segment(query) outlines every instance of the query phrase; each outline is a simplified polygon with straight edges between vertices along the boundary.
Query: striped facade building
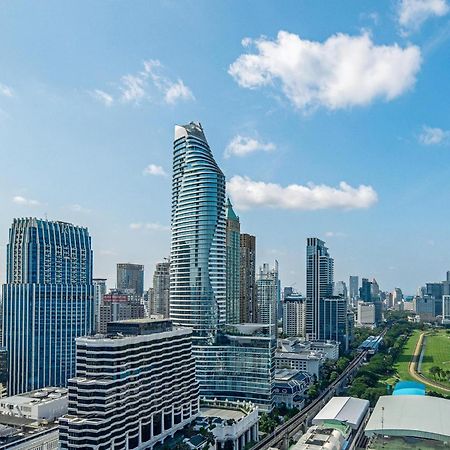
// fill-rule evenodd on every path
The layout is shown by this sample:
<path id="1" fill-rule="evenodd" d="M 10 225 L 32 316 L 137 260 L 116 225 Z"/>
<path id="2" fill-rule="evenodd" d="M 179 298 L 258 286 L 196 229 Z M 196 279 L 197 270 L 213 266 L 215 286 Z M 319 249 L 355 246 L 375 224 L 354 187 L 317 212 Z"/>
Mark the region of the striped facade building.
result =
<path id="1" fill-rule="evenodd" d="M 113 323 L 108 325 L 108 335 L 77 338 L 77 367 L 76 378 L 69 380 L 69 414 L 60 419 L 60 435 L 61 449 L 106 450 L 152 449 L 155 444 L 162 442 L 196 418 L 199 412 L 199 390 L 195 375 L 195 364 L 192 352 L 192 329 L 173 327 L 170 320 L 141 319 Z"/>
<path id="2" fill-rule="evenodd" d="M 8 391 L 10 396 L 48 386 L 66 386 L 67 381 L 75 372 L 75 338 L 92 333 L 94 321 L 91 239 L 87 229 L 63 222 L 54 222 L 32 218 L 14 219 L 9 234 L 9 242 L 7 246 L 7 279 L 3 289 L 3 345 L 8 351 Z"/>

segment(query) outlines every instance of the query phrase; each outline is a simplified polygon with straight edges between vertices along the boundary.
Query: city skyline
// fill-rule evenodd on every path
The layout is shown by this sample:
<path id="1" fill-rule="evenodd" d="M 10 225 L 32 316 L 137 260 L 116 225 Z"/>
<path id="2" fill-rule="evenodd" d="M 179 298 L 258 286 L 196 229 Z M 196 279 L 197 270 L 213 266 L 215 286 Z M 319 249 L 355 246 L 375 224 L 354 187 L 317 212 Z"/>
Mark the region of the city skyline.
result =
<path id="1" fill-rule="evenodd" d="M 321 6 L 288 2 L 282 10 L 271 3 L 256 6 L 251 2 L 240 6 L 239 19 L 224 5 L 209 6 L 207 2 L 197 2 L 195 18 L 186 19 L 183 31 L 161 25 L 182 15 L 184 9 L 169 1 L 151 8 L 139 1 L 129 12 L 123 4 L 108 9 L 102 1 L 88 10 L 84 4 L 60 6 L 54 1 L 38 7 L 27 5 L 28 14 L 22 14 L 25 2 L 5 3 L 0 20 L 0 138 L 2 162 L 8 169 L 0 181 L 0 279 L 5 282 L 7 233 L 14 217 L 37 217 L 68 221 L 89 228 L 95 250 L 94 276 L 108 278 L 108 287 L 114 287 L 116 263 L 127 262 L 145 265 L 145 288 L 151 287 L 151 277 L 156 263 L 169 256 L 171 136 L 174 124 L 198 120 L 205 126 L 214 155 L 226 176 L 230 198 L 241 220 L 241 232 L 257 236 L 257 266 L 279 260 L 282 285 L 293 285 L 305 295 L 304 242 L 313 235 L 325 240 L 337 262 L 335 279 L 347 281 L 349 275 L 378 279 L 382 291 L 400 287 L 405 294 L 414 294 L 417 287 L 431 280 L 440 281 L 449 264 L 450 241 L 446 232 L 445 194 L 449 183 L 449 128 L 448 44 L 449 14 L 423 14 L 423 24 L 398 10 L 398 2 L 346 2 L 346 15 L 332 4 L 324 21 Z M 388 68 L 398 64 L 405 68 L 393 81 L 378 79 L 375 87 L 366 83 L 368 74 L 344 58 L 342 65 L 321 66 L 311 89 L 307 80 L 294 77 L 280 55 L 284 48 L 304 56 L 304 64 L 314 64 L 315 58 L 326 59 L 330 48 L 359 52 L 362 61 L 387 62 Z M 354 67 L 359 98 L 344 84 L 329 92 L 322 87 L 347 67 Z M 112 49 L 118 18 L 121 17 L 121 43 Z M 262 193 L 262 204 L 247 194 L 245 188 Z M 276 60 L 285 71 L 277 73 L 269 63 Z M 439 220 L 430 220 L 427 211 L 439 211 Z M 304 43 L 311 42 L 315 53 L 309 53 Z M 90 28 L 91 20 L 98 24 L 94 34 Z M 48 19 L 60 13 L 60 22 Z M 207 24 L 199 29 L 198 19 Z"/>

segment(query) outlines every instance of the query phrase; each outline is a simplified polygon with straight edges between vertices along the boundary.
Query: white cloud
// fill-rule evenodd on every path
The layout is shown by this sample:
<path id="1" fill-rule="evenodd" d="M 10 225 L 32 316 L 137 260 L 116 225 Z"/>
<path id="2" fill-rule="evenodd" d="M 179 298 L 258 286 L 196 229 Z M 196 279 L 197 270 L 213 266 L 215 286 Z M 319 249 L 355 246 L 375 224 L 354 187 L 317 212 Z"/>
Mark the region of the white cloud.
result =
<path id="1" fill-rule="evenodd" d="M 345 237 L 347 236 L 346 233 L 341 232 L 337 231 L 327 231 L 325 234 L 326 237 Z"/>
<path id="2" fill-rule="evenodd" d="M 408 31 L 417 31 L 423 23 L 428 19 L 434 17 L 440 17 L 446 15 L 450 9 L 446 0 L 400 0 L 398 7 L 398 19 L 399 23 L 403 28 L 405 33 Z"/>
<path id="3" fill-rule="evenodd" d="M 121 97 L 124 102 L 132 102 L 137 103 L 146 96 L 146 83 L 145 78 L 138 76 L 128 74 L 122 77 L 121 80 L 122 85 L 120 89 L 121 89 L 122 93 Z"/>
<path id="4" fill-rule="evenodd" d="M 114 99 L 113 96 L 104 91 L 97 89 L 94 90 L 89 92 L 92 97 L 105 105 L 105 106 L 110 107 L 114 103 Z"/>
<path id="5" fill-rule="evenodd" d="M 266 207 L 286 209 L 311 210 L 334 208 L 346 209 L 367 208 L 376 203 L 378 199 L 377 194 L 371 186 L 361 185 L 355 188 L 342 181 L 337 188 L 325 185 L 316 185 L 312 184 L 304 185 L 293 184 L 286 187 L 280 186 L 279 184 L 254 181 L 247 177 L 235 176 L 228 182 L 227 188 L 236 207 L 240 209 L 247 209 L 257 207 Z"/>
<path id="6" fill-rule="evenodd" d="M 144 170 L 143 173 L 144 175 L 161 176 L 167 176 L 167 174 L 163 167 L 158 165 L 153 164 L 149 164 Z"/>
<path id="7" fill-rule="evenodd" d="M 30 199 L 17 195 L 19 196 L 14 196 L 12 200 L 15 204 L 27 206 L 36 206 L 40 205 L 40 202 L 36 200 L 32 199 Z"/>
<path id="8" fill-rule="evenodd" d="M 82 206 L 78 204 L 72 204 L 74 205 L 70 205 L 70 209 L 75 212 L 85 213 L 87 214 L 91 212 L 91 210 Z"/>
<path id="9" fill-rule="evenodd" d="M 142 230 L 161 231 L 166 231 L 171 230 L 169 226 L 162 225 L 158 223 L 144 223 L 138 222 L 140 223 L 131 223 L 129 226 L 131 230 Z"/>
<path id="10" fill-rule="evenodd" d="M 167 89 L 165 93 L 165 99 L 166 103 L 171 104 L 175 104 L 179 100 L 193 100 L 194 97 L 190 89 L 186 86 L 182 80 L 178 79 L 178 81 L 170 85 Z"/>
<path id="11" fill-rule="evenodd" d="M 245 156 L 251 153 L 261 151 L 265 151 L 267 152 L 275 150 L 276 148 L 274 144 L 270 142 L 266 143 L 257 140 L 257 139 L 244 136 L 240 135 L 236 135 L 230 142 L 226 148 L 225 153 L 225 157 L 229 157 L 232 155 L 241 156 Z"/>
<path id="12" fill-rule="evenodd" d="M 7 97 L 11 97 L 10 98 L 14 96 L 14 92 L 12 88 L 4 84 L 0 83 L 0 95 Z"/>
<path id="13" fill-rule="evenodd" d="M 280 82 L 283 93 L 297 109 L 309 109 L 320 106 L 333 110 L 346 107 L 367 105 L 379 97 L 389 102 L 414 86 L 421 63 L 420 49 L 412 45 L 402 48 L 397 45 L 375 45 L 367 32 L 357 36 L 350 36 L 342 33 L 331 36 L 324 43 L 302 39 L 297 35 L 284 31 L 280 31 L 275 42 L 264 37 L 254 40 L 245 39 L 244 45 L 254 44 L 255 53 L 242 54 L 229 68 L 229 73 L 241 87 L 254 89 L 266 86 L 275 86 Z"/>
<path id="14" fill-rule="evenodd" d="M 422 144 L 430 146 L 431 145 L 438 145 L 444 143 L 450 139 L 450 130 L 444 130 L 440 128 L 434 128 L 427 126 L 423 126 L 421 134 L 419 136 L 419 140 Z"/>

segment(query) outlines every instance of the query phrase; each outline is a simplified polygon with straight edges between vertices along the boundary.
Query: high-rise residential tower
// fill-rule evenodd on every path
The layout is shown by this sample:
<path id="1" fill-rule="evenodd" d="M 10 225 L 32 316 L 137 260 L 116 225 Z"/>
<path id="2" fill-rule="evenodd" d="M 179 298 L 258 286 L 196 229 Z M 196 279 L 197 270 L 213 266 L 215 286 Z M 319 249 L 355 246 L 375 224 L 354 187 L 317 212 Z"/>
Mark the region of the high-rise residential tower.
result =
<path id="1" fill-rule="evenodd" d="M 169 318 L 170 279 L 170 261 L 165 261 L 157 264 L 153 277 L 153 287 L 152 296 L 150 304 L 150 315 L 162 315 L 163 318 Z"/>
<path id="2" fill-rule="evenodd" d="M 228 198 L 227 207 L 226 244 L 226 322 L 230 324 L 233 323 L 240 323 L 240 241 L 240 225 L 239 218 L 235 213 L 229 199 Z"/>
<path id="3" fill-rule="evenodd" d="M 280 287 L 278 275 L 278 261 L 275 261 L 275 265 L 273 269 L 270 269 L 268 264 L 263 264 L 258 274 L 256 282 L 257 286 L 257 304 L 258 312 L 257 314 L 259 323 L 272 325 L 274 331 L 276 331 L 277 319 L 277 310 L 280 293 L 279 291 Z"/>
<path id="4" fill-rule="evenodd" d="M 128 290 L 132 289 L 138 297 L 142 297 L 144 289 L 144 266 L 140 264 L 118 263 L 117 266 L 117 289 L 122 290 Z"/>
<path id="5" fill-rule="evenodd" d="M 321 339 L 324 316 L 324 304 L 323 299 L 328 298 L 332 296 L 334 266 L 334 260 L 330 256 L 324 241 L 317 238 L 307 238 L 306 257 L 306 333 L 308 339 Z"/>
<path id="6" fill-rule="evenodd" d="M 225 324 L 226 318 L 226 227 L 225 204 L 225 177 L 214 159 L 200 123 L 192 122 L 186 125 L 175 127 L 173 162 L 172 197 L 172 229 L 170 283 L 170 317 L 176 325 L 188 326 L 194 328 L 194 335 L 198 337 L 212 337 L 220 325 Z"/>
<path id="7" fill-rule="evenodd" d="M 247 234 L 241 234 L 240 237 L 240 323 L 257 323 L 257 298 L 256 275 L 256 240 L 255 236 Z"/>
<path id="8" fill-rule="evenodd" d="M 87 228 L 79 227 L 66 222 L 41 220 L 34 218 L 14 219 L 9 232 L 9 242 L 7 246 L 7 279 L 3 289 L 3 345 L 7 348 L 9 355 L 9 394 L 13 395 L 49 386 L 65 386 L 68 379 L 75 373 L 75 337 L 92 334 L 94 327 L 94 315 L 91 240 Z"/>
<path id="9" fill-rule="evenodd" d="M 357 276 L 350 276 L 349 279 L 349 296 L 351 301 L 352 299 L 352 303 L 355 303 L 355 301 L 358 297 L 359 291 L 359 277 Z"/>
<path id="10" fill-rule="evenodd" d="M 100 311 L 101 306 L 103 302 L 103 297 L 107 291 L 107 287 L 106 283 L 107 279 L 103 278 L 93 278 L 94 292 L 94 317 L 95 331 L 97 332 L 99 331 Z"/>

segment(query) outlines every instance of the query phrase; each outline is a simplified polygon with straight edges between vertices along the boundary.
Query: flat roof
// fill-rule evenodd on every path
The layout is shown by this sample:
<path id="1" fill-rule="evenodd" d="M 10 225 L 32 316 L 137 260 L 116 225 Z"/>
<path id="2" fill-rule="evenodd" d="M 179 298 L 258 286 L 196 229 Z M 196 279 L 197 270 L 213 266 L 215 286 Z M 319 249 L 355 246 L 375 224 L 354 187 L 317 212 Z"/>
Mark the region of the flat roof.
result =
<path id="1" fill-rule="evenodd" d="M 215 407 L 200 407 L 200 417 L 215 417 L 220 418 L 225 420 L 232 419 L 238 421 L 246 415 L 241 411 L 236 409 L 232 409 Z"/>
<path id="2" fill-rule="evenodd" d="M 350 397 L 333 397 L 319 412 L 312 420 L 312 424 L 320 424 L 326 421 L 335 421 L 347 423 L 350 427 L 354 429 L 358 428 L 367 413 L 370 404 L 368 400 Z"/>
<path id="3" fill-rule="evenodd" d="M 366 434 L 368 437 L 379 434 L 390 436 L 406 436 L 444 441 L 450 440 L 450 400 L 435 397 L 416 395 L 402 395 L 400 396 L 384 396 L 380 397 L 377 403 L 365 429 Z"/>

